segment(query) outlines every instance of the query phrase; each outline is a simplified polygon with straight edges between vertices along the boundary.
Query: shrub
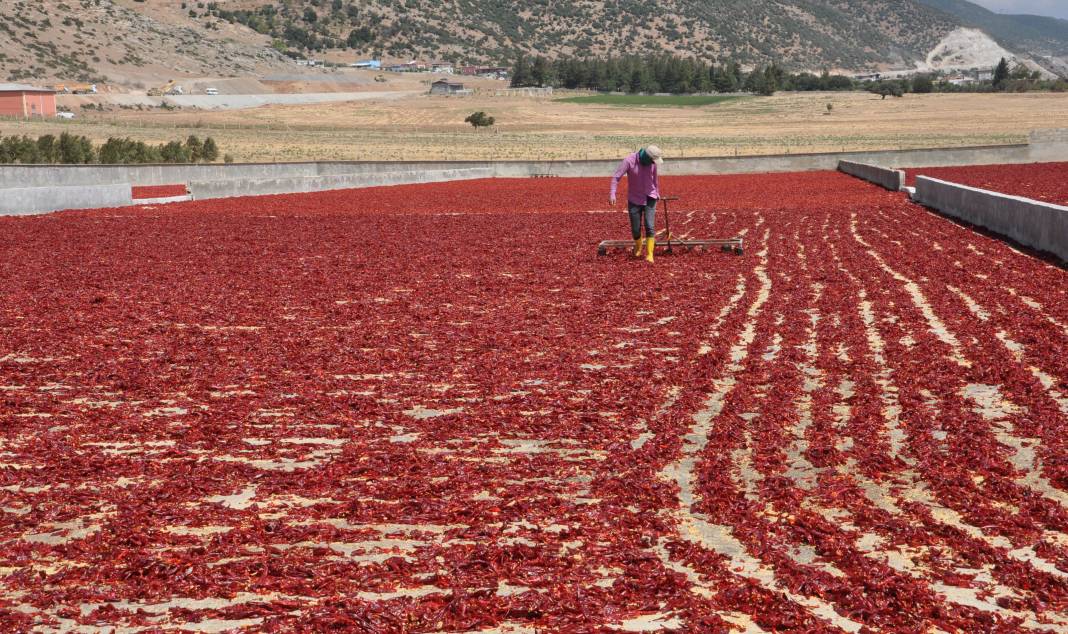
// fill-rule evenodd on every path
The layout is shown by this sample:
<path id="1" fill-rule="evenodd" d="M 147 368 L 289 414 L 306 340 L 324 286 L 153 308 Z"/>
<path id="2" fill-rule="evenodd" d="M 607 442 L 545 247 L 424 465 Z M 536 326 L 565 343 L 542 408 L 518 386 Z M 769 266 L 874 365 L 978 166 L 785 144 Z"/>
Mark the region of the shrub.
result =
<path id="1" fill-rule="evenodd" d="M 201 160 L 202 150 L 202 143 L 198 137 L 194 135 L 190 135 L 186 140 L 184 149 L 189 162 L 197 162 Z"/>
<path id="2" fill-rule="evenodd" d="M 480 127 L 488 127 L 494 125 L 495 121 L 495 118 L 487 115 L 484 111 L 478 111 L 468 116 L 464 121 L 476 129 Z"/>
<path id="3" fill-rule="evenodd" d="M 207 137 L 204 141 L 201 151 L 201 160 L 205 162 L 214 162 L 218 159 L 219 153 L 217 145 L 212 137 Z"/>
<path id="4" fill-rule="evenodd" d="M 185 163 L 192 162 L 187 147 L 178 141 L 172 141 L 160 147 L 159 152 L 161 160 L 166 163 Z"/>
<path id="5" fill-rule="evenodd" d="M 934 90 L 934 83 L 932 79 L 929 75 L 919 75 L 913 79 L 912 86 L 912 92 L 922 94 L 932 93 Z"/>

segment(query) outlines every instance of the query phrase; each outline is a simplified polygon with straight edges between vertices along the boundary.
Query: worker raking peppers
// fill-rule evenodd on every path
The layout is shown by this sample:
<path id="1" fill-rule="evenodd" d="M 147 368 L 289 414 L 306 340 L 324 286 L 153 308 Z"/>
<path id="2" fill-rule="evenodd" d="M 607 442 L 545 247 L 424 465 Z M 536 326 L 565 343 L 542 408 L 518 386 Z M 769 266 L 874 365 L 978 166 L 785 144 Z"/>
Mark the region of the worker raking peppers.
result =
<path id="1" fill-rule="evenodd" d="M 615 206 L 618 183 L 623 176 L 627 174 L 628 186 L 628 211 L 632 236 L 635 242 L 634 257 L 640 257 L 644 248 L 647 262 L 654 262 L 655 234 L 655 217 L 656 205 L 660 198 L 658 166 L 663 162 L 662 153 L 659 147 L 650 145 L 627 156 L 619 165 L 612 177 L 610 191 L 610 204 Z M 643 225 L 645 232 L 645 240 L 643 246 L 642 235 Z"/>

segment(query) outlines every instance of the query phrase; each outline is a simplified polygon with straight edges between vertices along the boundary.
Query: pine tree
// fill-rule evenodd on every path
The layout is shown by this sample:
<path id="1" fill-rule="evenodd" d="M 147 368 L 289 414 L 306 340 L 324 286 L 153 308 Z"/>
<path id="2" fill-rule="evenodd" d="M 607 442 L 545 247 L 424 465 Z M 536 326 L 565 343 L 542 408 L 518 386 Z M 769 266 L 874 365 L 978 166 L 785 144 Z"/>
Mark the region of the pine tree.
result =
<path id="1" fill-rule="evenodd" d="M 533 78 L 528 61 L 524 55 L 519 55 L 513 68 L 511 87 L 527 87 L 531 85 Z"/>
<path id="2" fill-rule="evenodd" d="M 543 57 L 539 56 L 535 57 L 531 71 L 531 76 L 532 82 L 539 87 L 542 87 L 550 84 L 552 77 L 551 67 L 548 60 Z"/>
<path id="3" fill-rule="evenodd" d="M 993 81 L 993 86 L 997 89 L 1002 89 L 1006 81 L 1009 79 L 1010 73 L 1008 62 L 1005 58 L 1002 57 L 994 72 Z"/>
<path id="4" fill-rule="evenodd" d="M 219 151 L 216 143 L 213 137 L 207 137 L 204 141 L 201 151 L 201 159 L 206 162 L 214 162 L 218 159 Z"/>
<path id="5" fill-rule="evenodd" d="M 199 138 L 194 135 L 192 135 L 187 138 L 185 145 L 185 151 L 189 161 L 194 163 L 201 160 L 202 144 Z"/>

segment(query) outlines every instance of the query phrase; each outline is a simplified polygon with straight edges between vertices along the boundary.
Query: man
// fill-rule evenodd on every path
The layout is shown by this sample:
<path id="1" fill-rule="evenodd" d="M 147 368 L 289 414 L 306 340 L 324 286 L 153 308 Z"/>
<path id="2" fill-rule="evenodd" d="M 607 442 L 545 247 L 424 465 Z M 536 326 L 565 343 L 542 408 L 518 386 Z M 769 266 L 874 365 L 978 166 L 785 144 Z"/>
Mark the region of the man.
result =
<path id="1" fill-rule="evenodd" d="M 644 223 L 646 259 L 650 263 L 654 262 L 655 234 L 655 212 L 657 203 L 660 197 L 658 167 L 663 162 L 662 153 L 659 147 L 650 145 L 628 156 L 622 161 L 612 177 L 610 191 L 610 205 L 616 205 L 616 194 L 619 181 L 626 173 L 628 180 L 628 211 L 632 236 L 635 241 L 634 257 L 640 257 L 643 245 L 642 238 L 642 227 Z"/>

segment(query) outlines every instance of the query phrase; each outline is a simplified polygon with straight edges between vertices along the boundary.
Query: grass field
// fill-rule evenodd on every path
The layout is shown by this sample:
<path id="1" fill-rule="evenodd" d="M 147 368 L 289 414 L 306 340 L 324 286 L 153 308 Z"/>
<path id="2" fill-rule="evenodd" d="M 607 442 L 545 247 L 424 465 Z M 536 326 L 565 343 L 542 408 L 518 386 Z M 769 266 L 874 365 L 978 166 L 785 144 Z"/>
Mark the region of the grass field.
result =
<path id="1" fill-rule="evenodd" d="M 1029 131 L 1040 128 L 1068 127 L 1068 94 L 931 94 L 884 100 L 868 93 L 781 93 L 772 97 L 735 99 L 711 107 L 677 108 L 566 103 L 557 100 L 512 97 L 433 98 L 419 95 L 403 99 L 300 106 L 272 106 L 236 111 L 141 112 L 126 110 L 86 114 L 69 123 L 0 121 L 0 134 L 39 134 L 71 131 L 101 141 L 114 135 L 158 143 L 194 134 L 214 136 L 224 151 L 239 161 L 327 160 L 548 159 L 615 158 L 651 142 L 662 146 L 668 158 L 960 146 L 1026 142 Z M 476 110 L 484 110 L 498 121 L 493 129 L 474 131 L 463 119 Z"/>
<path id="2" fill-rule="evenodd" d="M 557 100 L 564 103 L 605 105 L 626 106 L 676 107 L 698 107 L 719 104 L 730 101 L 743 98 L 735 96 L 679 95 L 588 95 L 590 96 L 571 97 Z"/>

